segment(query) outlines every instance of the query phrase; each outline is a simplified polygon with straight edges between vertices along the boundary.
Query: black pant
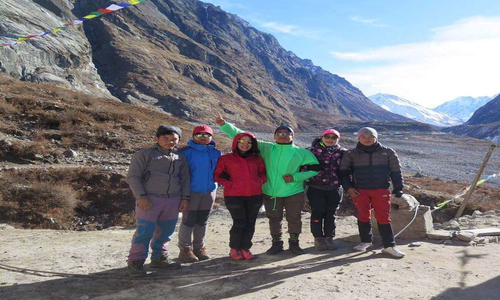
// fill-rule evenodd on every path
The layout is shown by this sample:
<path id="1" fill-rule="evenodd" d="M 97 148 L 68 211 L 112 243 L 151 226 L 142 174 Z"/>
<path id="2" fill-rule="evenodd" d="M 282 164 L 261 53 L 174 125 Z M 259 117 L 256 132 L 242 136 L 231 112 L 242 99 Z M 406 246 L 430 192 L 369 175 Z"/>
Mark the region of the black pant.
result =
<path id="1" fill-rule="evenodd" d="M 334 237 L 336 225 L 335 215 L 342 201 L 343 191 L 342 187 L 336 190 L 325 190 L 309 187 L 307 193 L 307 197 L 312 211 L 311 216 L 311 231 L 314 237 Z"/>
<path id="2" fill-rule="evenodd" d="M 257 196 L 231 196 L 225 197 L 225 204 L 231 215 L 233 220 L 233 224 L 230 233 L 230 248 L 239 249 L 250 249 L 252 245 L 251 239 L 252 240 L 255 230 L 256 219 L 260 208 L 263 202 L 263 198 L 262 194 Z"/>

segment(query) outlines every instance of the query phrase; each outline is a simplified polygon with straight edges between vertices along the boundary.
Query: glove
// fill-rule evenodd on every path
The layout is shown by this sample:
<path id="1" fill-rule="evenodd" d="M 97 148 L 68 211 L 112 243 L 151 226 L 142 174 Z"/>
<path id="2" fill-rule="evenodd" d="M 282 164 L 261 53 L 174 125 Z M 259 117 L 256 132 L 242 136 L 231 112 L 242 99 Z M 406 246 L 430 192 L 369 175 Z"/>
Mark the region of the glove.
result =
<path id="1" fill-rule="evenodd" d="M 394 188 L 392 192 L 392 194 L 394 194 L 396 198 L 398 198 L 402 197 L 403 193 L 403 192 L 402 188 Z"/>

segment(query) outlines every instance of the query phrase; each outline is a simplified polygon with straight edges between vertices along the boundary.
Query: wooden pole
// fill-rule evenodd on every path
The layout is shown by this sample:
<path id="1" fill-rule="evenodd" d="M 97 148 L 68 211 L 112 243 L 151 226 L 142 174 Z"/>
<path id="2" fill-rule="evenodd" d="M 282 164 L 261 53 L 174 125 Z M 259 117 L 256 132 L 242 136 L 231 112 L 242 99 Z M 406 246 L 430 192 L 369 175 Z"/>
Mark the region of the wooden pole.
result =
<path id="1" fill-rule="evenodd" d="M 477 183 L 486 166 L 487 163 L 496 145 L 492 144 L 487 154 L 484 159 L 483 163 L 480 168 L 470 189 L 466 195 L 464 200 L 455 216 L 455 218 L 457 218 L 461 216 L 472 194 L 475 189 Z"/>

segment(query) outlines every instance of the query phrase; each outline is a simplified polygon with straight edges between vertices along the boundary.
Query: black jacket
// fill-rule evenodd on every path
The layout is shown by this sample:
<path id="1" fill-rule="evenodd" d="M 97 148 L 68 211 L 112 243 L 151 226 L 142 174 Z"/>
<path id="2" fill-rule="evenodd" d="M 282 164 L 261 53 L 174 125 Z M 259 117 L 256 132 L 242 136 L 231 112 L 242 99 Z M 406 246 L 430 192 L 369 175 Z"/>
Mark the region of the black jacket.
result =
<path id="1" fill-rule="evenodd" d="M 396 153 L 393 149 L 383 146 L 379 142 L 369 147 L 364 147 L 359 143 L 355 148 L 344 153 L 340 168 L 340 174 L 342 186 L 346 190 L 352 187 L 359 189 L 371 189 L 390 188 L 390 179 L 395 189 L 403 188 L 403 179 L 400 162 Z"/>

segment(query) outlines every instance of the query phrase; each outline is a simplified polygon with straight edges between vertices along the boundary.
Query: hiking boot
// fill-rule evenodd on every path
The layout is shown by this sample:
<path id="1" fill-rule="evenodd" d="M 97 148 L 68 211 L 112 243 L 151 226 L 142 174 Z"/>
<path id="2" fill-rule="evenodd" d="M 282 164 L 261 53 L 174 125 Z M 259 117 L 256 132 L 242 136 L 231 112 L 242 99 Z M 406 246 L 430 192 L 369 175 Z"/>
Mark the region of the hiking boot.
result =
<path id="1" fill-rule="evenodd" d="M 256 258 L 255 255 L 252 254 L 249 249 L 243 249 L 239 252 L 241 252 L 241 254 L 245 260 L 252 260 Z"/>
<path id="2" fill-rule="evenodd" d="M 284 250 L 283 245 L 284 244 L 283 241 L 274 241 L 273 239 L 272 244 L 272 246 L 266 252 L 266 254 L 270 255 L 274 255 L 279 253 L 280 252 Z"/>
<path id="3" fill-rule="evenodd" d="M 394 247 L 387 247 L 382 250 L 382 253 L 387 254 L 395 258 L 403 258 L 405 255 L 405 253 L 401 252 L 398 248 Z"/>
<path id="4" fill-rule="evenodd" d="M 192 263 L 198 261 L 198 258 L 195 256 L 191 247 L 185 247 L 182 249 L 180 249 L 179 255 L 178 257 L 181 262 L 186 263 Z"/>
<path id="5" fill-rule="evenodd" d="M 301 248 L 300 248 L 299 244 L 299 240 L 289 240 L 289 249 L 292 254 L 297 255 L 305 254 L 305 251 Z"/>
<path id="6" fill-rule="evenodd" d="M 316 237 L 314 241 L 314 246 L 316 250 L 321 251 L 327 250 L 327 246 L 326 243 L 325 238 L 321 237 Z"/>
<path id="7" fill-rule="evenodd" d="M 372 246 L 372 243 L 362 243 L 364 242 L 361 243 L 357 245 L 353 248 L 354 251 L 361 252 L 365 251 Z"/>
<path id="8" fill-rule="evenodd" d="M 145 260 L 135 260 L 137 261 L 128 262 L 127 273 L 128 271 L 129 276 L 134 277 L 140 277 L 145 276 L 148 274 L 147 273 L 144 269 L 144 264 Z"/>
<path id="9" fill-rule="evenodd" d="M 200 261 L 207 260 L 210 258 L 207 254 L 206 252 L 206 248 L 202 247 L 204 248 L 194 249 L 193 253 Z"/>
<path id="10" fill-rule="evenodd" d="M 150 266 L 151 268 L 168 269 L 168 268 L 172 269 L 176 269 L 181 267 L 181 264 L 170 259 L 167 254 L 162 254 L 162 255 L 159 259 L 155 260 L 151 260 Z"/>
<path id="11" fill-rule="evenodd" d="M 334 243 L 333 238 L 334 237 L 325 237 L 324 239 L 327 250 L 337 250 L 338 248 L 336 244 Z"/>
<path id="12" fill-rule="evenodd" d="M 232 259 L 233 260 L 243 260 L 245 259 L 242 255 L 240 251 L 241 250 L 239 250 L 232 248 L 231 247 L 229 255 L 230 255 L 231 260 Z"/>

